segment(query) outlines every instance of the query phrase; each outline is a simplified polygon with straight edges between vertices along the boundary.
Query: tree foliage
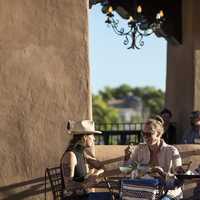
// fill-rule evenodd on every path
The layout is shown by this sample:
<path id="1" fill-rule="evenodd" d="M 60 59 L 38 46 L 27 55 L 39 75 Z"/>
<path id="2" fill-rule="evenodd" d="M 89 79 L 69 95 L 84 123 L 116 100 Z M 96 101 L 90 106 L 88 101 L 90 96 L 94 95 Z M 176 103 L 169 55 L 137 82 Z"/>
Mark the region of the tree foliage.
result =
<path id="1" fill-rule="evenodd" d="M 103 89 L 105 90 L 101 90 L 100 89 L 99 94 L 102 98 L 103 100 L 107 102 L 108 100 L 112 99 L 114 95 L 113 94 L 114 91 L 113 88 L 112 88 L 108 86 Z"/>
<path id="2" fill-rule="evenodd" d="M 136 87 L 134 88 L 129 85 L 125 84 L 122 85 L 116 88 L 106 87 L 97 94 L 99 95 L 93 96 L 93 117 L 96 123 L 109 123 L 114 122 L 121 121 L 120 119 L 118 110 L 108 106 L 108 101 L 112 99 L 121 99 L 127 96 L 134 95 L 132 96 L 140 97 L 142 101 L 144 108 L 145 109 L 149 110 L 151 116 L 152 115 L 157 114 L 160 112 L 164 105 L 164 93 L 162 90 L 147 86 L 148 87 Z"/>
<path id="3" fill-rule="evenodd" d="M 117 110 L 113 108 L 108 106 L 107 102 L 102 99 L 102 97 L 97 95 L 98 96 L 93 96 L 93 118 L 95 122 L 99 124 L 104 123 L 111 123 L 118 122 L 119 115 L 118 110 Z"/>
<path id="4" fill-rule="evenodd" d="M 133 94 L 136 96 L 142 97 L 141 98 L 143 102 L 144 107 L 149 108 L 150 112 L 151 115 L 158 114 L 160 112 L 164 105 L 164 92 L 162 90 L 154 88 L 155 87 L 141 87 L 143 88 L 136 87 L 138 88 L 133 88 Z"/>

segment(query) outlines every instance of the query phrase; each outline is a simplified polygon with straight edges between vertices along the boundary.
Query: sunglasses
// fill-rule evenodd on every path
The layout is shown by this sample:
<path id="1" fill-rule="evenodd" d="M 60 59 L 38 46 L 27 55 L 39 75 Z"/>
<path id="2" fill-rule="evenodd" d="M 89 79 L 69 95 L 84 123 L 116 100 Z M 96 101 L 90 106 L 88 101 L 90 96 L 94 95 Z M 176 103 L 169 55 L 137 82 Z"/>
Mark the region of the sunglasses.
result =
<path id="1" fill-rule="evenodd" d="M 145 137 L 151 137 L 153 133 L 151 132 L 146 132 L 142 131 L 142 135 Z"/>

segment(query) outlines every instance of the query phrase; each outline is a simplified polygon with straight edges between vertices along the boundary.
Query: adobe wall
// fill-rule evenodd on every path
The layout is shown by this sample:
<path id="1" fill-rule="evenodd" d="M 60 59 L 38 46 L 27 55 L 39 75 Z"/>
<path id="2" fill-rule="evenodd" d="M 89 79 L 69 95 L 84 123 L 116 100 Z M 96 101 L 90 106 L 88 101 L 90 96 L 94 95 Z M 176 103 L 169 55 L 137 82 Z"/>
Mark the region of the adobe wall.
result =
<path id="1" fill-rule="evenodd" d="M 198 20 L 200 17 L 200 1 L 196 0 L 183 0 L 183 41 L 182 45 L 178 45 L 174 46 L 168 43 L 167 62 L 167 71 L 166 94 L 166 106 L 171 109 L 174 115 L 173 121 L 177 121 L 177 127 L 179 130 L 179 134 L 178 138 L 180 139 L 185 130 L 189 125 L 189 115 L 192 110 L 200 110 L 200 36 L 200 28 Z"/>
<path id="2" fill-rule="evenodd" d="M 43 192 L 43 179 L 45 167 L 57 165 L 60 157 L 64 149 L 69 138 L 64 132 L 65 123 L 68 119 L 72 119 L 76 120 L 90 117 L 91 109 L 88 57 L 88 43 L 87 0 L 4 0 L 0 0 L 0 98 L 0 199 L 6 200 L 11 199 L 15 200 L 20 199 L 44 199 Z"/>

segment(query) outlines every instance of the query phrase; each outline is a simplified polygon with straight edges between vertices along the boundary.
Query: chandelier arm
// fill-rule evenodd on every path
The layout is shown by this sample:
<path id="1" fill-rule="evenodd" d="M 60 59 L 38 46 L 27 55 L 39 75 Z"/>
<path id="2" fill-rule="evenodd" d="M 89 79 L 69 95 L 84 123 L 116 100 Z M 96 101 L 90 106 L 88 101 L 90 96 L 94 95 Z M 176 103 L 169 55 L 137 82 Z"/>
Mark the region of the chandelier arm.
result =
<path id="1" fill-rule="evenodd" d="M 136 36 L 136 37 L 135 41 L 139 41 L 136 43 L 135 42 L 135 47 L 136 49 L 140 49 L 144 46 L 144 42 L 143 39 L 144 35 L 143 34 L 138 32 Z M 138 44 L 137 45 L 137 43 L 138 43 Z"/>
<path id="2" fill-rule="evenodd" d="M 124 40 L 122 44 L 127 45 L 131 42 L 130 48 L 129 46 L 128 49 L 140 49 L 144 46 L 144 42 L 143 40 L 144 36 L 149 36 L 155 32 L 154 29 L 155 26 L 157 28 L 155 24 L 148 25 L 150 26 L 148 27 L 143 29 L 139 26 L 141 26 L 141 22 L 133 21 L 129 21 L 128 24 L 128 30 L 124 30 L 126 29 L 122 27 L 119 27 L 120 23 L 118 19 L 115 19 L 113 14 L 111 15 L 107 15 L 108 17 L 106 21 L 107 24 L 112 27 L 112 28 L 115 33 L 116 34 L 120 36 L 124 36 Z"/>
<path id="3" fill-rule="evenodd" d="M 133 40 L 132 33 L 132 32 L 136 32 L 135 28 L 137 28 L 132 26 L 128 27 L 131 29 L 128 31 L 126 33 L 124 28 L 119 29 L 121 30 L 118 29 L 119 22 L 118 20 L 114 20 L 113 17 L 110 24 L 113 30 L 116 34 L 120 36 L 124 36 L 125 38 L 123 42 L 124 45 L 128 45 L 130 41 L 129 37 L 130 38 Z M 135 42 L 135 40 L 129 48 L 128 46 L 128 50 L 130 48 L 134 48 Z"/>
<path id="4" fill-rule="evenodd" d="M 133 40 L 132 33 L 136 31 L 131 28 L 128 32 L 120 31 L 120 34 L 117 35 L 124 36 L 125 38 L 123 42 L 124 45 L 128 45 L 129 44 L 131 39 L 132 39 L 132 43 L 130 47 L 127 48 L 129 49 L 130 48 L 134 48 L 134 45 L 132 44 L 135 44 L 135 40 L 133 43 Z"/>
<path id="5" fill-rule="evenodd" d="M 112 17 L 111 26 L 112 28 L 116 34 L 120 36 L 124 36 L 128 35 L 131 31 L 131 29 L 128 31 L 126 33 L 124 28 L 120 28 L 120 30 L 118 29 L 119 21 L 118 20 L 114 20 Z"/>
<path id="6" fill-rule="evenodd" d="M 129 42 L 128 35 L 126 35 L 124 40 L 123 43 L 124 45 L 128 45 Z"/>
<path id="7" fill-rule="evenodd" d="M 126 35 L 126 34 L 123 28 L 122 27 L 119 31 L 118 27 L 117 27 L 113 25 L 111 25 L 112 28 L 115 33 L 120 36 Z"/>

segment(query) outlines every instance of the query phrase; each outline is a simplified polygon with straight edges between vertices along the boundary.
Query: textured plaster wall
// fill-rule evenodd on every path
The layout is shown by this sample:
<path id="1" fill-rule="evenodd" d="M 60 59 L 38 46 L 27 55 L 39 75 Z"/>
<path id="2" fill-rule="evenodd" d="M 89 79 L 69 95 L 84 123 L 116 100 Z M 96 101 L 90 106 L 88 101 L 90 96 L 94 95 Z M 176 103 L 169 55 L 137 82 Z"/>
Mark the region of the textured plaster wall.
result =
<path id="1" fill-rule="evenodd" d="M 42 192 L 44 171 L 46 167 L 59 164 L 59 159 L 70 137 L 64 133 L 65 122 L 69 119 L 74 119 L 76 120 L 90 117 L 90 91 L 88 57 L 88 45 L 87 0 L 0 0 L 0 112 L 0 199 L 43 199 Z"/>
<path id="2" fill-rule="evenodd" d="M 177 121 L 177 129 L 178 127 L 180 137 L 177 137 L 180 139 L 185 130 L 189 125 L 189 113 L 193 110 L 200 109 L 200 51 L 200 28 L 198 20 L 200 17 L 200 1 L 196 0 L 183 0 L 183 44 L 181 45 L 175 46 L 168 44 L 167 72 L 166 95 L 166 106 L 172 110 L 174 115 L 174 121 Z"/>

